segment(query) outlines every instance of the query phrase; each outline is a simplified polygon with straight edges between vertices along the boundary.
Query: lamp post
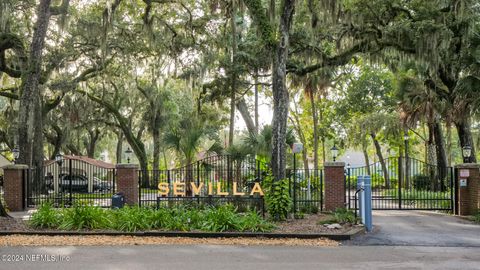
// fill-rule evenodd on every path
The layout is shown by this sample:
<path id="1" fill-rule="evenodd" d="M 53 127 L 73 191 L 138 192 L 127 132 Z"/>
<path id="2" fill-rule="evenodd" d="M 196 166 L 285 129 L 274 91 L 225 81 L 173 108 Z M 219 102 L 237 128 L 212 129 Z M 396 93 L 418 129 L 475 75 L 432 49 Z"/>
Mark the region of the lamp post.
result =
<path id="1" fill-rule="evenodd" d="M 127 159 L 127 163 L 130 163 L 132 151 L 130 148 L 129 146 L 125 152 Z"/>
<path id="2" fill-rule="evenodd" d="M 465 145 L 462 149 L 462 154 L 464 163 L 471 163 L 471 160 L 472 150 L 471 146 L 467 145 Z"/>
<path id="3" fill-rule="evenodd" d="M 336 146 L 335 143 L 331 149 L 330 148 L 333 160 L 333 162 L 335 162 L 338 155 L 339 150 Z"/>
<path id="4" fill-rule="evenodd" d="M 11 150 L 14 158 L 14 164 L 16 164 L 19 157 L 20 153 L 19 149 L 16 146 Z"/>
<path id="5" fill-rule="evenodd" d="M 55 160 L 56 162 L 59 166 L 61 169 L 63 162 L 63 155 L 59 153 L 55 156 Z"/>

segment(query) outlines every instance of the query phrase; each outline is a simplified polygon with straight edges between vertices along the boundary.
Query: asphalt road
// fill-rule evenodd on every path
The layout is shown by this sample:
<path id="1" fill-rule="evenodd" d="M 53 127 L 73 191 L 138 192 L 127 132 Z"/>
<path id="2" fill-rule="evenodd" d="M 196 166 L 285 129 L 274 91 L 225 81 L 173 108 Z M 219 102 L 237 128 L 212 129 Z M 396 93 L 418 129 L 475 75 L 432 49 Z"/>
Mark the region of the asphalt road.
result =
<path id="1" fill-rule="evenodd" d="M 23 255 L 30 254 L 68 256 L 69 261 L 57 262 L 0 262 L 0 269 L 36 269 L 40 270 L 61 269 L 75 270 L 80 269 L 133 269 L 137 270 L 146 269 L 204 270 L 227 269 L 260 269 L 264 270 L 299 269 L 408 269 L 480 269 L 480 248 L 471 248 L 388 246 L 372 246 L 308 247 L 260 246 L 228 246 L 195 245 L 191 246 L 155 246 L 101 247 L 30 247 L 1 248 L 0 259 L 6 255 L 11 254 Z"/>
<path id="2" fill-rule="evenodd" d="M 476 247 L 480 248 L 480 225 L 471 222 L 461 218 L 445 214 L 425 211 L 387 211 L 374 211 L 373 216 L 374 232 L 358 237 L 353 241 L 345 243 L 349 245 L 395 245 L 400 246 L 404 245 L 415 246 L 458 247 Z"/>
<path id="3" fill-rule="evenodd" d="M 299 247 L 277 246 L 237 246 L 191 245 L 133 246 L 73 247 L 0 247 L 0 270 L 33 269 L 43 270 L 58 269 L 76 270 L 81 269 L 150 269 L 196 270 L 235 269 L 289 270 L 326 269 L 480 269 L 480 226 L 456 217 L 428 212 L 412 211 L 379 211 L 374 213 L 374 232 L 345 243 L 338 247 Z M 29 254 L 30 262 L 7 262 L 8 259 L 19 260 L 26 260 Z M 60 262 L 38 261 L 49 259 L 64 260 Z M 37 261 L 31 261 L 34 257 Z"/>

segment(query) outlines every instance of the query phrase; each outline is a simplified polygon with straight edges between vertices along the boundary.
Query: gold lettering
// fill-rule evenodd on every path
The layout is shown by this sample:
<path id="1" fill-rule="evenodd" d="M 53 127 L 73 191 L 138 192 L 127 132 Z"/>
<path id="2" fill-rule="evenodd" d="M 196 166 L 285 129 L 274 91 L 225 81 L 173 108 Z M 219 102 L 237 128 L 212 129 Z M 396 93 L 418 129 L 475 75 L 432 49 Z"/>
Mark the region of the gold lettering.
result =
<path id="1" fill-rule="evenodd" d="M 236 196 L 243 196 L 246 194 L 243 192 L 238 192 L 237 189 L 237 182 L 233 182 L 233 195 Z"/>
<path id="2" fill-rule="evenodd" d="M 170 191 L 168 183 L 159 183 L 158 186 L 158 194 L 162 196 L 168 196 L 168 195 Z"/>
<path id="3" fill-rule="evenodd" d="M 250 194 L 250 196 L 252 196 L 256 193 L 257 193 L 261 196 L 265 196 L 264 195 L 263 191 L 259 183 L 255 183 L 253 188 Z"/>
<path id="4" fill-rule="evenodd" d="M 192 182 L 190 183 L 192 188 L 193 194 L 194 196 L 199 195 L 200 195 L 200 192 L 204 185 L 203 183 L 199 183 L 201 184 L 197 187 L 195 183 Z"/>
<path id="5" fill-rule="evenodd" d="M 228 192 L 223 192 L 221 189 L 221 183 L 218 183 L 217 188 L 217 195 L 222 196 L 224 196 L 228 195 Z"/>
<path id="6" fill-rule="evenodd" d="M 213 182 L 210 182 L 209 186 L 208 184 L 208 194 L 209 196 L 213 195 L 213 189 L 212 191 Z"/>
<path id="7" fill-rule="evenodd" d="M 185 183 L 174 183 L 173 186 L 173 192 L 174 196 L 185 196 Z"/>

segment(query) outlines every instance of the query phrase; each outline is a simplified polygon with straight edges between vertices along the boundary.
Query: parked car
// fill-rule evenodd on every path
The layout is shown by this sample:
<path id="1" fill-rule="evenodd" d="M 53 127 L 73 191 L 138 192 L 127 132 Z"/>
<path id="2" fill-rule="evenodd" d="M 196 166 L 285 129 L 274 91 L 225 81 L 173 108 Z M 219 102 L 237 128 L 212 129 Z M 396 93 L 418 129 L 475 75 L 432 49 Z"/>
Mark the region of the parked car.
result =
<path id="1" fill-rule="evenodd" d="M 88 192 L 88 178 L 82 175 L 61 175 L 59 181 L 59 190 L 62 192 L 69 192 L 70 190 L 70 183 L 71 185 L 71 191 L 74 192 Z"/>
<path id="2" fill-rule="evenodd" d="M 88 178 L 83 175 L 61 175 L 60 178 L 59 188 L 61 192 L 68 192 L 70 189 L 70 178 L 72 183 L 72 192 L 77 192 L 88 193 Z M 112 183 L 109 181 L 105 181 L 95 177 L 93 179 L 93 193 L 98 191 L 103 192 L 112 191 Z"/>
<path id="3" fill-rule="evenodd" d="M 96 177 L 94 177 L 93 187 L 94 191 L 99 191 L 104 192 L 113 190 L 112 189 L 112 182 L 110 181 L 105 181 L 100 179 Z"/>

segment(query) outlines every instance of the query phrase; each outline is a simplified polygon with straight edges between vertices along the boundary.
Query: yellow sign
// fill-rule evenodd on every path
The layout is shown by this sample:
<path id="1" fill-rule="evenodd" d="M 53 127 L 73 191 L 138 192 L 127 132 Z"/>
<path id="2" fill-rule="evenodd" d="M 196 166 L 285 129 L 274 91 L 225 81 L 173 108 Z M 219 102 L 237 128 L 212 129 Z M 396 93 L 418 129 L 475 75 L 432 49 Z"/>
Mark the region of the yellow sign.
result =
<path id="1" fill-rule="evenodd" d="M 168 196 L 172 190 L 174 196 L 186 196 L 186 183 L 173 183 L 173 187 L 171 189 L 168 183 L 158 183 L 158 194 L 161 196 Z M 215 195 L 213 192 L 214 188 L 210 183 L 207 187 L 208 195 L 226 196 L 230 195 L 237 196 L 243 196 L 247 195 L 244 192 L 238 191 L 238 186 L 237 182 L 233 182 L 233 189 L 231 193 L 227 191 L 222 190 L 221 185 L 217 185 Z M 200 194 L 205 185 L 201 182 L 197 187 L 197 184 L 193 182 L 190 183 L 193 196 L 201 195 Z M 259 183 L 255 183 L 249 195 L 252 196 L 256 194 L 261 195 L 259 196 L 264 196 L 264 193 Z"/>

